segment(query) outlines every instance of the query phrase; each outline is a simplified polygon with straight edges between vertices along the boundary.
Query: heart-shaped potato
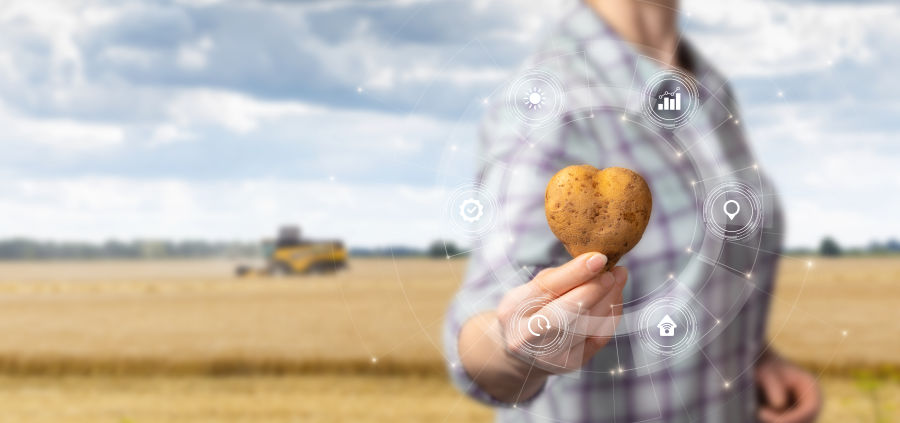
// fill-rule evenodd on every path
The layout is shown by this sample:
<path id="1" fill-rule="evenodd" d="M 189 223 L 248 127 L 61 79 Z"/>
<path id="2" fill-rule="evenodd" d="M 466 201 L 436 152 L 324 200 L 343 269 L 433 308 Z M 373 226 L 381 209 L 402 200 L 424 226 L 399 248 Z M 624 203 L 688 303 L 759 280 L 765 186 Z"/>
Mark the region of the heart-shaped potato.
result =
<path id="1" fill-rule="evenodd" d="M 588 252 L 601 252 L 609 258 L 605 270 L 611 269 L 619 259 L 639 242 L 650 218 L 652 207 L 652 199 L 648 185 L 640 175 L 628 169 L 616 167 L 599 170 L 589 165 L 576 165 L 563 168 L 552 177 L 547 187 L 545 197 L 545 212 L 550 228 L 573 257 Z"/>

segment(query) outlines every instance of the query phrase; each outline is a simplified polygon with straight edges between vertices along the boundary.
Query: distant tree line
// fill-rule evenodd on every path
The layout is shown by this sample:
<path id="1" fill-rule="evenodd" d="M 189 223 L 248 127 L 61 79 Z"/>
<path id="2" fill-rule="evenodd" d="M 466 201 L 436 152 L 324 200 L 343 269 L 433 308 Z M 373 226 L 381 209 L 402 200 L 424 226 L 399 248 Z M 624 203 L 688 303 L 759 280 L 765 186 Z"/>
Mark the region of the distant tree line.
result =
<path id="1" fill-rule="evenodd" d="M 186 240 L 181 241 L 161 240 L 138 240 L 128 241 L 110 240 L 100 243 L 40 241 L 22 238 L 0 240 L 0 260 L 90 259 L 145 259 L 178 258 L 245 257 L 259 257 L 262 253 L 261 244 L 254 242 Z M 362 257 L 427 257 L 439 259 L 454 258 L 465 258 L 468 254 L 467 250 L 448 240 L 436 240 L 424 249 L 405 246 L 391 246 L 372 248 L 350 248 L 349 252 L 351 256 Z M 811 255 L 816 254 L 829 257 L 835 257 L 845 255 L 875 255 L 900 253 L 900 241 L 893 239 L 882 242 L 872 242 L 867 247 L 843 248 L 833 237 L 825 237 L 816 248 L 800 248 L 788 250 L 789 255 Z"/>
<path id="2" fill-rule="evenodd" d="M 100 243 L 39 241 L 21 238 L 0 240 L 0 260 L 82 259 L 147 259 L 172 258 L 242 257 L 258 256 L 261 250 L 259 244 L 244 242 L 215 242 L 195 240 L 176 241 L 158 240 L 141 240 L 125 241 L 111 240 Z"/>
<path id="3" fill-rule="evenodd" d="M 426 257 L 439 259 L 467 257 L 468 253 L 459 247 L 453 241 L 445 240 L 435 240 L 426 249 L 404 246 L 394 246 L 370 248 L 351 248 L 349 252 L 351 256 L 362 257 Z"/>
<path id="4" fill-rule="evenodd" d="M 786 251 L 791 255 L 811 255 L 816 254 L 826 257 L 837 257 L 846 255 L 851 256 L 865 256 L 879 255 L 900 254 L 900 241 L 893 239 L 889 239 L 883 242 L 875 241 L 864 247 L 852 247 L 846 248 L 840 245 L 836 239 L 827 235 L 820 242 L 817 248 L 797 248 Z"/>

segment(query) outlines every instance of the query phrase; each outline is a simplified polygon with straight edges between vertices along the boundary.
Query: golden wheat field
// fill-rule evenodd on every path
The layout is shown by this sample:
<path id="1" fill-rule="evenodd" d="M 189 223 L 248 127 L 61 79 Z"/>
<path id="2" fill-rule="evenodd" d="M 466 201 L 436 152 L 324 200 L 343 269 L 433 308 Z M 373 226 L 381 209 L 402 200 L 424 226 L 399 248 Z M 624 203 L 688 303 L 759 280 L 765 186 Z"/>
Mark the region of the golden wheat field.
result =
<path id="1" fill-rule="evenodd" d="M 446 383 L 441 357 L 440 330 L 443 313 L 465 269 L 465 262 L 421 259 L 355 259 L 348 271 L 331 276 L 270 279 L 237 279 L 232 276 L 233 262 L 223 261 L 73 262 L 0 262 L 0 414 L 0 422 L 160 422 L 251 421 L 296 422 L 490 421 L 491 411 L 464 398 Z M 900 421 L 900 355 L 900 324 L 896 321 L 900 284 L 900 258 L 816 260 L 811 269 L 804 260 L 785 260 L 773 302 L 770 336 L 776 348 L 820 374 L 827 400 L 822 421 Z"/>

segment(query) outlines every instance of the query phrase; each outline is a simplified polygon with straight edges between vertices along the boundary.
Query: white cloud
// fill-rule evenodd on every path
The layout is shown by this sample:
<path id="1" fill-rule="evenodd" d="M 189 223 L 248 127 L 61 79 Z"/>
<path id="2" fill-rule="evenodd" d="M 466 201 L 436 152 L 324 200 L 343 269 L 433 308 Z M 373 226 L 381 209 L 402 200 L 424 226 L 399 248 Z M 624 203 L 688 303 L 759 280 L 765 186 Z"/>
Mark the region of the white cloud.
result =
<path id="1" fill-rule="evenodd" d="M 256 129 L 262 120 L 307 115 L 316 112 L 321 112 L 322 109 L 298 102 L 286 101 L 264 101 L 236 92 L 224 90 L 202 89 L 187 89 L 177 93 L 172 101 L 166 107 L 168 116 L 180 125 L 202 124 L 216 124 L 239 133 L 245 133 Z"/>
<path id="2" fill-rule="evenodd" d="M 836 102 L 825 108 L 810 104 L 798 103 L 761 105 L 748 111 L 751 139 L 755 141 L 761 162 L 776 184 L 788 218 L 787 244 L 791 246 L 815 246 L 824 235 L 833 235 L 842 243 L 859 246 L 875 240 L 900 234 L 900 221 L 895 216 L 900 207 L 900 174 L 897 170 L 900 163 L 900 151 L 896 147 L 896 131 L 867 128 L 861 129 L 853 125 L 846 125 L 844 116 L 890 106 L 876 103 L 864 108 L 853 102 Z"/>
<path id="3" fill-rule="evenodd" d="M 197 41 L 183 45 L 178 50 L 176 61 L 179 67 L 191 71 L 197 71 L 205 69 L 207 65 L 207 57 L 215 43 L 208 37 L 204 37 Z"/>
<path id="4" fill-rule="evenodd" d="M 684 9 L 690 13 L 689 21 L 695 21 L 702 27 L 692 34 L 702 49 L 732 77 L 739 76 L 782 75 L 800 72 L 821 70 L 831 63 L 835 64 L 844 61 L 867 63 L 877 58 L 878 52 L 870 42 L 874 39 L 898 39 L 900 31 L 895 23 L 900 19 L 900 8 L 895 4 L 870 3 L 823 4 L 801 2 L 722 0 L 713 2 L 694 1 L 687 2 Z"/>
<path id="5" fill-rule="evenodd" d="M 96 123 L 88 123 L 70 119 L 48 118 L 35 118 L 20 114 L 0 103 L 0 127 L 4 128 L 0 136 L 0 141 L 5 143 L 28 142 L 42 144 L 61 151 L 80 151 L 106 149 L 121 144 L 124 139 L 124 132 L 122 128 L 116 125 Z"/>
<path id="6" fill-rule="evenodd" d="M 443 227 L 441 216 L 445 192 L 436 188 L 415 188 L 403 185 L 357 185 L 323 181 L 296 181 L 273 179 L 189 183 L 181 180 L 161 179 L 145 180 L 110 177 L 83 177 L 74 179 L 23 179 L 7 181 L 0 190 L 0 213 L 5 217 L 0 224 L 0 232 L 7 236 L 18 234 L 43 239 L 86 239 L 98 241 L 110 238 L 128 239 L 133 237 L 229 239 L 255 240 L 273 233 L 277 226 L 288 223 L 300 224 L 311 238 L 341 238 L 354 246 L 373 246 L 397 243 L 421 245 L 439 236 Z"/>
<path id="7" fill-rule="evenodd" d="M 167 144 L 175 142 L 191 140 L 197 138 L 197 135 L 181 128 L 173 124 L 166 123 L 160 125 L 155 128 L 151 137 L 151 143 L 156 145 Z"/>

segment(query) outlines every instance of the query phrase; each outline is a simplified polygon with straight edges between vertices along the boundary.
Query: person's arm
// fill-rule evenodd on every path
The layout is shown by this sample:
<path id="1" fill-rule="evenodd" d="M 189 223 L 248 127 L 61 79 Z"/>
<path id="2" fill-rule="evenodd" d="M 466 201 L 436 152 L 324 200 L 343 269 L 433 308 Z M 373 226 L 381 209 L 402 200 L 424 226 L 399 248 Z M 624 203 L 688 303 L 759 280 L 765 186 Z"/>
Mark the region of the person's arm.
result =
<path id="1" fill-rule="evenodd" d="M 822 396 L 817 385 L 816 379 L 813 375 L 783 358 L 774 352 L 767 351 L 757 364 L 755 372 L 756 380 L 762 391 L 762 403 L 758 411 L 758 417 L 762 422 L 771 423 L 799 423 L 814 422 L 819 413 L 822 403 Z"/>
<path id="2" fill-rule="evenodd" d="M 509 352 L 499 340 L 503 339 L 502 328 L 494 311 L 474 316 L 462 328 L 459 338 L 460 358 L 465 370 L 479 386 L 497 400 L 508 403 L 513 403 L 533 397 L 542 387 L 550 373 L 534 366 Z"/>
<path id="3" fill-rule="evenodd" d="M 621 312 L 622 290 L 627 279 L 627 270 L 618 266 L 611 272 L 602 272 L 608 259 L 600 253 L 586 253 L 557 268 L 546 269 L 529 282 L 510 291 L 506 294 L 495 312 L 482 313 L 468 320 L 461 329 L 458 342 L 460 360 L 467 374 L 480 388 L 499 401 L 512 404 L 529 399 L 539 391 L 549 375 L 577 370 L 610 340 Z M 559 348 L 539 357 L 530 357 L 522 339 L 540 341 L 540 337 L 522 331 L 529 326 L 522 321 L 536 314 L 548 316 L 552 327 L 568 331 L 571 341 Z M 520 313 L 522 304 L 532 304 L 536 300 L 546 302 L 542 309 L 525 314 Z M 545 311 L 550 307 L 564 311 L 566 322 L 553 321 L 553 313 Z"/>

